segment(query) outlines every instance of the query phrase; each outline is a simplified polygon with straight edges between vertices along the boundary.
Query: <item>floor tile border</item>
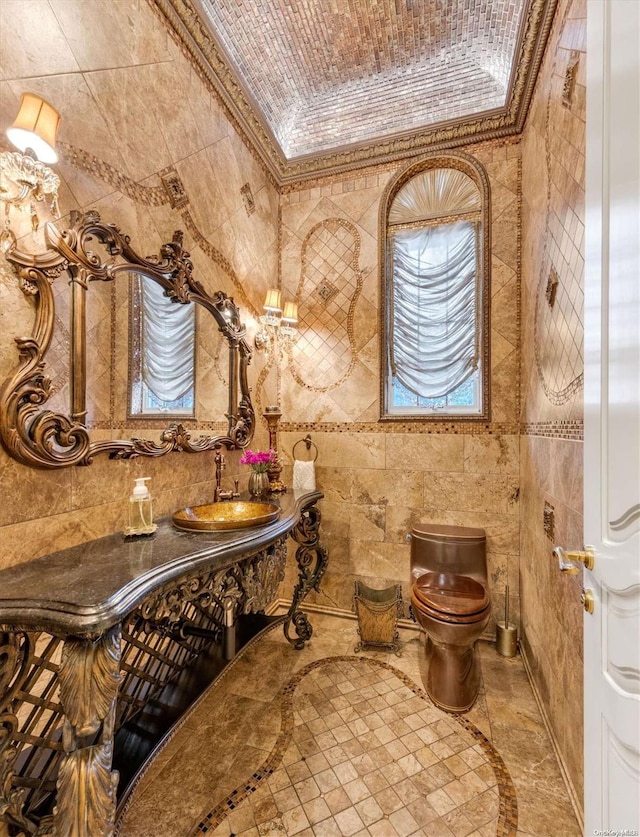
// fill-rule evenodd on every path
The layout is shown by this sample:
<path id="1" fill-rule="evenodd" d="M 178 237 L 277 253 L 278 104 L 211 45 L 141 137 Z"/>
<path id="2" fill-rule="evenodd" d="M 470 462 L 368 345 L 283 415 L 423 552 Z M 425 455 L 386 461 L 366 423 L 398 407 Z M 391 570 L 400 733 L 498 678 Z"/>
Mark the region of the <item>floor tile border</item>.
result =
<path id="1" fill-rule="evenodd" d="M 353 664 L 363 664 L 389 671 L 417 696 L 430 703 L 428 696 L 410 677 L 386 662 L 362 656 L 338 655 L 313 661 L 296 673 L 283 688 L 281 694 L 282 727 L 273 749 L 261 766 L 241 785 L 236 788 L 220 803 L 203 815 L 189 833 L 189 837 L 199 837 L 213 831 L 234 810 L 266 781 L 280 765 L 291 739 L 294 727 L 293 710 L 293 697 L 298 685 L 307 674 L 323 666 L 338 662 L 349 662 Z M 482 732 L 466 716 L 450 714 L 449 718 L 466 730 L 482 748 L 495 774 L 499 796 L 499 808 L 496 837 L 516 837 L 518 817 L 517 797 L 512 779 L 501 756 Z"/>

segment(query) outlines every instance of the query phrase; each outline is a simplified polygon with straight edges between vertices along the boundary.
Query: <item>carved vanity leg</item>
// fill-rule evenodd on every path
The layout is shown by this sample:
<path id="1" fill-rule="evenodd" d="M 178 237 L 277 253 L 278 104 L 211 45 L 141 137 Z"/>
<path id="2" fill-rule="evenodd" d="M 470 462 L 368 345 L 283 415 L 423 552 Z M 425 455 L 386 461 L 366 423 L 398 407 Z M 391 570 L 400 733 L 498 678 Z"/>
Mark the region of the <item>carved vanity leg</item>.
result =
<path id="1" fill-rule="evenodd" d="M 54 812 L 55 833 L 61 837 L 110 837 L 114 830 L 118 772 L 111 770 L 116 699 L 120 682 L 121 630 L 118 625 L 94 641 L 70 636 L 65 642 L 59 676 L 61 702 L 64 710 L 63 743 L 65 753 L 61 761 L 57 782 L 57 797 Z"/>
<path id="2" fill-rule="evenodd" d="M 298 650 L 302 649 L 313 633 L 313 629 L 305 613 L 297 608 L 312 589 L 320 593 L 320 583 L 327 566 L 328 557 L 326 548 L 320 543 L 319 531 L 321 516 L 319 509 L 313 505 L 304 510 L 295 528 L 291 533 L 291 537 L 300 545 L 296 551 L 296 561 L 299 569 L 298 580 L 292 596 L 292 602 L 284 623 L 284 633 L 287 640 Z M 298 638 L 293 638 L 289 635 L 292 622 Z"/>

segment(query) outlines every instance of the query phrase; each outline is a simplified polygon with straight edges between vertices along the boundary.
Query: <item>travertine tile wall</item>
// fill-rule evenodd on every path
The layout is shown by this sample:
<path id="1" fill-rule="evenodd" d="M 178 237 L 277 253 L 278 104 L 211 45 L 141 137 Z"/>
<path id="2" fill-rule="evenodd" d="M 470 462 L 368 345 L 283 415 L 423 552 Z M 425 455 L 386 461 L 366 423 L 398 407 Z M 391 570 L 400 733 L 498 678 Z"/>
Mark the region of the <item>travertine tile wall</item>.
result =
<path id="1" fill-rule="evenodd" d="M 7 0 L 0 4 L 0 135 L 17 114 L 21 92 L 34 91 L 51 101 L 62 115 L 60 139 L 61 228 L 71 209 L 96 209 L 104 221 L 120 225 L 142 257 L 153 253 L 179 229 L 185 230 L 185 247 L 191 252 L 198 277 L 208 291 L 221 289 L 234 297 L 249 321 L 254 321 L 266 288 L 274 284 L 278 268 L 278 195 L 217 102 L 145 0 Z M 121 530 L 126 523 L 127 500 L 135 476 L 150 475 L 157 517 L 184 505 L 212 500 L 213 456 L 174 454 L 161 458 L 119 462 L 98 456 L 90 467 L 40 471 L 18 464 L 0 448 L 0 539 L 0 569 L 51 551 Z M 91 363 L 100 376 L 100 385 L 92 385 L 89 402 L 96 434 L 159 438 L 163 423 L 150 427 L 126 427 L 124 401 L 126 382 L 126 295 L 105 285 L 90 298 Z M 22 294 L 10 267 L 0 258 L 0 310 L 2 318 L 0 349 L 0 381 L 17 365 L 14 336 L 30 333 L 33 317 L 32 302 Z M 218 333 L 211 320 L 200 316 L 198 421 L 190 424 L 197 434 L 226 411 L 226 402 L 214 406 L 209 394 L 220 391 L 220 372 L 227 374 L 224 359 L 217 364 L 210 334 Z M 61 280 L 59 341 L 53 378 L 60 386 L 58 402 L 62 402 L 68 377 L 64 284 Z M 174 209 L 159 174 L 176 173 L 187 199 Z M 20 243 L 25 250 L 40 251 L 43 242 L 28 235 Z M 225 479 L 228 483 L 237 469 L 238 453 L 231 453 Z M 116 329 L 114 343 L 123 353 L 110 358 L 111 329 Z M 244 202 L 248 183 L 255 208 L 249 213 Z M 258 374 L 264 359 L 256 356 L 251 367 Z M 12 214 L 12 225 L 20 233 L 20 218 Z"/>
<path id="2" fill-rule="evenodd" d="M 586 3 L 582 0 L 563 0 L 558 8 L 549 45 L 522 142 L 523 178 L 522 351 L 523 431 L 520 441 L 521 512 L 520 575 L 523 645 L 533 678 L 544 705 L 579 807 L 582 801 L 583 675 L 581 576 L 561 576 L 550 552 L 554 543 L 570 548 L 582 547 L 583 446 L 582 441 L 582 289 L 583 285 Z M 545 502 L 553 507 L 556 524 L 553 539 L 544 535 L 543 516 Z M 545 293 L 552 271 L 558 279 L 554 304 L 550 306 Z"/>
<path id="3" fill-rule="evenodd" d="M 416 521 L 485 527 L 488 535 L 488 559 L 495 614 L 503 613 L 505 584 L 509 581 L 513 613 L 518 614 L 519 497 L 518 448 L 520 150 L 517 142 L 465 148 L 485 166 L 492 190 L 491 375 L 492 423 L 475 427 L 470 423 L 379 423 L 379 325 L 378 218 L 382 194 L 397 167 L 285 193 L 282 197 L 282 295 L 299 300 L 300 309 L 300 340 L 281 368 L 282 450 L 290 461 L 293 444 L 309 431 L 318 449 L 317 482 L 323 493 L 323 532 L 331 557 L 318 604 L 350 610 L 356 577 L 377 588 L 400 581 L 408 603 L 409 549 L 405 536 Z M 317 303 L 324 286 L 336 292 L 325 307 Z"/>

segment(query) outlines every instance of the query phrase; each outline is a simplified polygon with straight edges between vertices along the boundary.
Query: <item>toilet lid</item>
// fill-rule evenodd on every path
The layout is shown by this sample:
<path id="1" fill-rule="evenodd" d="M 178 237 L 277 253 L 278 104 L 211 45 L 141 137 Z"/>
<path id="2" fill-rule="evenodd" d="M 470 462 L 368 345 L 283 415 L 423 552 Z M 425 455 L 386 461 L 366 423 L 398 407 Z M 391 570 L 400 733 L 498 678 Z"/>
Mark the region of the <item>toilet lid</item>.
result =
<path id="1" fill-rule="evenodd" d="M 435 611 L 443 618 L 469 617 L 473 615 L 480 614 L 489 606 L 490 600 L 487 590 L 483 585 L 471 577 L 446 573 L 425 573 L 418 578 L 414 584 L 412 592 L 417 604 L 427 610 Z"/>
<path id="2" fill-rule="evenodd" d="M 411 534 L 415 537 L 425 539 L 435 538 L 440 541 L 478 540 L 481 541 L 486 541 L 486 533 L 484 529 L 440 524 L 422 523 L 417 523 L 412 526 Z"/>

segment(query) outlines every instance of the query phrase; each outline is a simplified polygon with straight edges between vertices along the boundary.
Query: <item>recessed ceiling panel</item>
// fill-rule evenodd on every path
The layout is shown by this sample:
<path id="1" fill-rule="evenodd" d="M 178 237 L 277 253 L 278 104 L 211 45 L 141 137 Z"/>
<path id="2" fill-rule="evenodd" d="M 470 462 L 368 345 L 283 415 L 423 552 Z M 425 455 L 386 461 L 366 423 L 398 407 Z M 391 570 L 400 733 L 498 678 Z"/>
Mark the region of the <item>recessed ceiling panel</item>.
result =
<path id="1" fill-rule="evenodd" d="M 527 0 L 243 0 L 200 0 L 205 22 L 245 90 L 256 105 L 287 160 L 325 153 L 337 148 L 374 141 L 505 107 Z"/>
<path id="2" fill-rule="evenodd" d="M 522 131 L 558 0 L 149 0 L 192 60 L 196 70 L 227 109 L 230 120 L 262 163 L 273 182 L 282 187 L 335 173 L 403 159 L 420 153 L 517 135 Z"/>

